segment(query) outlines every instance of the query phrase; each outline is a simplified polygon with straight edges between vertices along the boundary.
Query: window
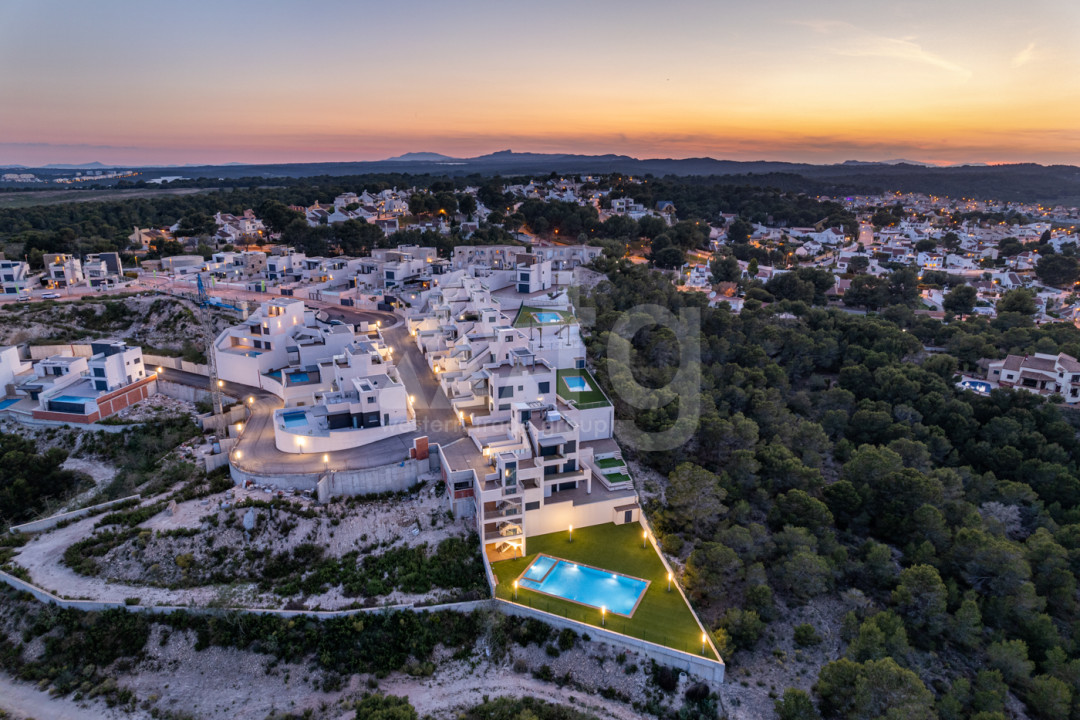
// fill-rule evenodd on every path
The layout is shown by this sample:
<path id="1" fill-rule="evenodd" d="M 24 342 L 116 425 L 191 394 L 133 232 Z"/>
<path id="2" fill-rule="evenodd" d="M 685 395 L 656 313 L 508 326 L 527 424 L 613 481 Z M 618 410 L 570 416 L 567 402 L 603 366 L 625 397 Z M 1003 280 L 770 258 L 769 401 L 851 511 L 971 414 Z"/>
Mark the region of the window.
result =
<path id="1" fill-rule="evenodd" d="M 575 360 L 575 369 L 585 369 L 585 358 L 579 358 Z"/>
<path id="2" fill-rule="evenodd" d="M 510 405 L 511 404 L 508 403 L 504 404 L 500 404 L 497 409 L 501 412 L 502 411 L 506 411 L 510 410 Z"/>
<path id="3" fill-rule="evenodd" d="M 513 397 L 514 391 L 512 386 L 505 386 L 498 388 L 498 392 L 497 397 L 500 399 Z"/>
<path id="4" fill-rule="evenodd" d="M 540 507 L 540 501 L 534 501 L 532 502 L 527 502 L 525 505 L 525 511 L 531 511 L 538 510 Z"/>
<path id="5" fill-rule="evenodd" d="M 375 402 L 375 398 L 373 396 L 367 398 L 366 401 L 368 404 L 372 404 Z"/>
<path id="6" fill-rule="evenodd" d="M 538 392 L 541 394 L 545 394 L 550 392 L 550 381 L 546 381 L 538 383 Z"/>

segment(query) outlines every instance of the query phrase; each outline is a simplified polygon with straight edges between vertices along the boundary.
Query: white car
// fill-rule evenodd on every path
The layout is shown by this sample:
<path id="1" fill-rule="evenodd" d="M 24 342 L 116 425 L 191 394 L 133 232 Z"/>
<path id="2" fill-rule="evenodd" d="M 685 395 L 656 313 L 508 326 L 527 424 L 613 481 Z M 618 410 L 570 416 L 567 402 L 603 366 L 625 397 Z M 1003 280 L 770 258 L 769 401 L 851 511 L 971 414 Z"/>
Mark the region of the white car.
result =
<path id="1" fill-rule="evenodd" d="M 49 293 L 44 293 L 41 297 L 44 299 L 57 299 L 61 297 L 61 295 L 57 293 L 51 292 L 47 292 Z"/>

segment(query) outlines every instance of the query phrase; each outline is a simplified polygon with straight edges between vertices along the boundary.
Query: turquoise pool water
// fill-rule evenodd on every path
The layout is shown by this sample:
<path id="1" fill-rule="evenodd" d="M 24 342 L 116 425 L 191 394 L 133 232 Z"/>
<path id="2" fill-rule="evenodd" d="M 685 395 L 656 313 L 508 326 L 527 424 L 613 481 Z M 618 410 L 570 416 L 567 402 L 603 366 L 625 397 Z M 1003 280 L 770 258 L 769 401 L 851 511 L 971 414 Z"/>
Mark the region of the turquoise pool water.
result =
<path id="1" fill-rule="evenodd" d="M 306 382 L 310 379 L 308 372 L 297 372 L 291 374 L 288 376 L 291 382 Z"/>
<path id="2" fill-rule="evenodd" d="M 528 589 L 597 608 L 606 607 L 608 612 L 631 617 L 648 586 L 647 581 L 540 554 L 519 578 L 519 587 Z"/>
<path id="3" fill-rule="evenodd" d="M 265 373 L 266 376 L 274 379 L 280 382 L 281 378 L 281 370 L 276 370 Z"/>
<path id="4" fill-rule="evenodd" d="M 63 395 L 49 398 L 49 401 L 80 404 L 84 404 L 89 401 L 89 398 L 76 396 Z"/>
<path id="5" fill-rule="evenodd" d="M 579 376 L 567 376 L 563 378 L 564 382 L 569 390 L 577 393 L 584 392 L 588 392 L 591 388 L 584 378 Z"/>
<path id="6" fill-rule="evenodd" d="M 0 410 L 5 409 L 18 402 L 20 398 L 11 398 L 0 401 Z"/>
<path id="7" fill-rule="evenodd" d="M 545 324 L 557 323 L 561 322 L 561 318 L 558 313 L 550 312 L 532 312 L 534 318 L 538 323 Z"/>
<path id="8" fill-rule="evenodd" d="M 308 425 L 306 413 L 302 411 L 296 412 L 288 412 L 281 415 L 282 422 L 286 428 L 304 427 Z"/>
<path id="9" fill-rule="evenodd" d="M 978 393 L 989 394 L 992 388 L 988 382 L 966 380 L 960 383 L 963 388 L 972 390 Z"/>

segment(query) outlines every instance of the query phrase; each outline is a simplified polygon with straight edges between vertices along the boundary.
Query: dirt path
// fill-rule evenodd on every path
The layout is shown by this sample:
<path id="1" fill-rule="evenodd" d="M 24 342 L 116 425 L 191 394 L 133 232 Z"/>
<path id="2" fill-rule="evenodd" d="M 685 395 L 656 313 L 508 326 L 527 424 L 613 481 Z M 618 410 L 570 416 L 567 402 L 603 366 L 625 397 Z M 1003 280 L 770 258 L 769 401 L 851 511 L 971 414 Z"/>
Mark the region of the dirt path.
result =
<path id="1" fill-rule="evenodd" d="M 420 715 L 431 714 L 437 717 L 452 717 L 451 709 L 479 705 L 485 696 L 493 699 L 500 696 L 524 697 L 530 696 L 555 703 L 563 704 L 595 715 L 599 718 L 614 720 L 640 720 L 641 714 L 628 705 L 567 687 L 560 688 L 553 684 L 539 681 L 526 674 L 516 674 L 507 666 L 495 667 L 487 664 L 476 670 L 471 670 L 469 664 L 459 663 L 450 668 L 441 669 L 432 678 L 415 678 L 398 675 L 380 681 L 380 691 L 390 695 L 407 696 Z"/>
<path id="2" fill-rule="evenodd" d="M 94 524 L 101 518 L 91 517 L 35 537 L 21 549 L 16 561 L 30 572 L 33 584 L 59 595 L 74 598 L 88 598 L 101 601 L 122 602 L 128 597 L 139 597 L 144 604 L 192 604 L 205 605 L 215 597 L 217 591 L 212 588 L 200 588 L 185 590 L 172 590 L 114 583 L 109 583 L 101 579 L 80 575 L 60 563 L 65 549 L 74 543 L 90 535 Z"/>
<path id="3" fill-rule="evenodd" d="M 19 718 L 48 718 L 52 720 L 108 720 L 122 718 L 126 720 L 148 718 L 148 715 L 140 711 L 128 713 L 115 709 L 108 709 L 101 703 L 78 703 L 68 698 L 56 698 L 38 690 L 32 685 L 14 680 L 4 673 L 0 673 L 0 708 Z"/>

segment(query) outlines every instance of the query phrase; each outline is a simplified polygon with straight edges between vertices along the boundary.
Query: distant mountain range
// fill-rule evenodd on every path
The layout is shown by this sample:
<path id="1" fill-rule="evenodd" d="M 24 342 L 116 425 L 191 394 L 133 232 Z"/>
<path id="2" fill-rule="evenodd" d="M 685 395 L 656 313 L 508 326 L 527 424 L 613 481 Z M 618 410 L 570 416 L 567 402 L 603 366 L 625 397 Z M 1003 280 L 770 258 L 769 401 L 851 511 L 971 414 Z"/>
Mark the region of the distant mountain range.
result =
<path id="1" fill-rule="evenodd" d="M 412 152 L 378 161 L 312 163 L 195 165 L 140 167 L 140 180 L 175 174 L 182 167 L 185 177 L 209 179 L 334 177 L 364 175 L 513 176 L 543 177 L 551 173 L 580 175 L 618 172 L 631 175 L 676 176 L 720 176 L 733 183 L 776 187 L 786 191 L 836 195 L 891 191 L 922 192 L 959 197 L 1080 204 L 1080 168 L 1072 166 L 1043 166 L 1038 164 L 937 166 L 901 159 L 871 162 L 853 160 L 831 165 L 769 161 L 731 161 L 706 157 L 678 159 L 664 158 L 640 159 L 618 154 L 591 155 L 530 153 L 505 150 L 470 158 L 458 158 L 434 152 Z M 17 168 L 47 175 L 66 170 L 83 170 L 133 166 L 113 166 L 96 162 L 81 164 L 55 164 L 41 168 Z"/>

